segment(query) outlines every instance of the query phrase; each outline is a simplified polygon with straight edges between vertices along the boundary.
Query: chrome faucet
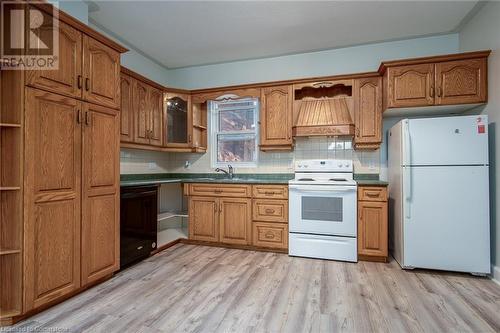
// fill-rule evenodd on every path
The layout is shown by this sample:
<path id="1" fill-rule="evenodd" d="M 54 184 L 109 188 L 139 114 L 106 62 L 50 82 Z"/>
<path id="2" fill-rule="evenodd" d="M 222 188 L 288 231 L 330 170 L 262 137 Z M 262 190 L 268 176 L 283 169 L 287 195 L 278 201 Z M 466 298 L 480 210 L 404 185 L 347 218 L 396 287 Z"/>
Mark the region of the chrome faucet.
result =
<path id="1" fill-rule="evenodd" d="M 233 179 L 234 174 L 234 170 L 232 166 L 230 165 L 228 165 L 228 171 L 225 170 L 220 168 L 216 168 L 215 171 L 216 172 L 222 172 L 226 174 L 229 178 L 229 179 Z"/>

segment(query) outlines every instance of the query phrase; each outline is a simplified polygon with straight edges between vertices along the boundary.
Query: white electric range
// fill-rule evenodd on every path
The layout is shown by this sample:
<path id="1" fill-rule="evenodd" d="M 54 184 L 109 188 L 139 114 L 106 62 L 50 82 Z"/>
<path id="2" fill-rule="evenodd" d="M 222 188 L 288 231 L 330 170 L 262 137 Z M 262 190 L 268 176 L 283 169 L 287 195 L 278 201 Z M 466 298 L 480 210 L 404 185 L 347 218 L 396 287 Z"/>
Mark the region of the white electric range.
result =
<path id="1" fill-rule="evenodd" d="M 295 178 L 289 181 L 289 255 L 296 256 L 337 260 L 357 262 L 357 185 L 353 178 L 353 165 L 351 160 L 330 160 L 303 160 L 295 162 Z"/>

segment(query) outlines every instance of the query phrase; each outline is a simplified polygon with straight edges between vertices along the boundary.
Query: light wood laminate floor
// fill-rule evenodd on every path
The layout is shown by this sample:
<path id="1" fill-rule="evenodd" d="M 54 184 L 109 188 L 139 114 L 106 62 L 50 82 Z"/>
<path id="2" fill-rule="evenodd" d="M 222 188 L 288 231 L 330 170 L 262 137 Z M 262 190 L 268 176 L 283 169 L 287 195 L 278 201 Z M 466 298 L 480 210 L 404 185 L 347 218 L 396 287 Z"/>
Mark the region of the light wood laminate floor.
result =
<path id="1" fill-rule="evenodd" d="M 121 272 L 112 279 L 46 311 L 17 324 L 14 328 L 29 329 L 66 329 L 71 332 L 309 332 L 500 332 L 500 286 L 490 280 L 463 274 L 442 273 L 427 271 L 403 271 L 394 260 L 387 264 L 363 262 L 357 264 L 291 257 L 279 254 L 179 244 L 139 264 Z"/>

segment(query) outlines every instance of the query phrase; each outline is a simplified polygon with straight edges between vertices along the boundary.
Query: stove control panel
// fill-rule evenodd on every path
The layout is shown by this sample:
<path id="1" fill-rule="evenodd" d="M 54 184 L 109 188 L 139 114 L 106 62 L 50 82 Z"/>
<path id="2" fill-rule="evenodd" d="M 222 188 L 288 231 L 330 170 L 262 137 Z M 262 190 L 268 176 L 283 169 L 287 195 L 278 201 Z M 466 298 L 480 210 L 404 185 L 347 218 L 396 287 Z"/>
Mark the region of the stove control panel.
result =
<path id="1" fill-rule="evenodd" d="M 295 161 L 295 171 L 302 172 L 353 172 L 353 164 L 351 160 L 343 160 L 327 159 L 323 160 L 317 159 L 312 160 L 299 160 Z"/>

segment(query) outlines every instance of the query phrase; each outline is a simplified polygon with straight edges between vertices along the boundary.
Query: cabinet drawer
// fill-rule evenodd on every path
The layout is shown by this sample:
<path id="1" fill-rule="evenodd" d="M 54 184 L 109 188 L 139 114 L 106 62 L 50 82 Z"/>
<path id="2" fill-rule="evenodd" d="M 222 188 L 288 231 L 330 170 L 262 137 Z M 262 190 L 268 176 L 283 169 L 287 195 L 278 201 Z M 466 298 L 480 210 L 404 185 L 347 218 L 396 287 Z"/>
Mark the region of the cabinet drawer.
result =
<path id="1" fill-rule="evenodd" d="M 363 201 L 387 201 L 387 191 L 386 187 L 371 187 L 373 186 L 361 187 L 362 186 L 358 187 L 358 200 Z"/>
<path id="2" fill-rule="evenodd" d="M 278 223 L 253 222 L 253 246 L 272 248 L 287 249 L 288 247 L 288 224 Z"/>
<path id="3" fill-rule="evenodd" d="M 256 198 L 279 199 L 288 199 L 288 186 L 286 185 L 254 185 L 253 188 L 253 197 Z"/>
<path id="4" fill-rule="evenodd" d="M 253 220 L 258 221 L 275 222 L 288 223 L 288 200 L 273 200 L 257 199 L 253 199 Z"/>
<path id="5" fill-rule="evenodd" d="M 251 197 L 251 185 L 227 184 L 190 184 L 189 189 L 189 195 L 194 196 L 205 196 L 228 197 Z"/>

